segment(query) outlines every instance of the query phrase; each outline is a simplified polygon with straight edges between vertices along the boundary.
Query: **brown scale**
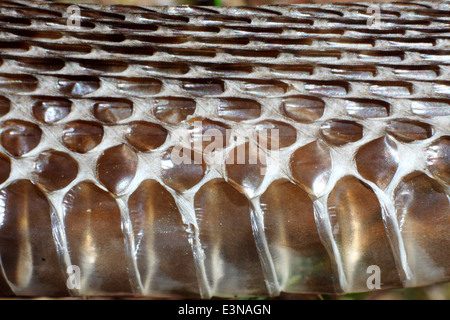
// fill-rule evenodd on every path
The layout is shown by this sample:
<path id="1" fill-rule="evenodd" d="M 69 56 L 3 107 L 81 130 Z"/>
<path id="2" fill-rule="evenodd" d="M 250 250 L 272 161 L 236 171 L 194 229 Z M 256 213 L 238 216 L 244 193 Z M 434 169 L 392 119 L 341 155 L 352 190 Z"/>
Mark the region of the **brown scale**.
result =
<path id="1" fill-rule="evenodd" d="M 218 38 L 214 37 L 194 37 L 193 39 L 197 42 L 204 44 L 226 45 L 229 44 L 242 45 L 246 45 L 251 41 L 247 38 L 243 37 L 222 37 Z"/>
<path id="2" fill-rule="evenodd" d="M 335 60 L 339 60 L 343 54 L 339 51 L 317 51 L 303 50 L 301 51 L 292 51 L 293 55 L 296 57 L 300 58 L 311 59 L 317 58 L 325 60 L 330 59 Z"/>
<path id="3" fill-rule="evenodd" d="M 414 114 L 422 116 L 431 118 L 435 116 L 450 116 L 450 99 L 435 99 L 429 98 L 427 99 L 419 99 L 411 101 L 411 110 Z"/>
<path id="4" fill-rule="evenodd" d="M 295 74 L 299 76 L 308 76 L 312 75 L 314 71 L 314 67 L 311 65 L 297 64 L 291 65 L 287 64 L 281 65 L 276 65 L 270 64 L 272 65 L 267 65 L 267 66 L 271 72 L 277 75 L 289 75 L 294 73 Z"/>
<path id="5" fill-rule="evenodd" d="M 235 147 L 228 155 L 225 161 L 226 165 L 226 173 L 229 182 L 235 186 L 238 190 L 251 196 L 253 191 L 259 188 L 264 179 L 267 167 L 268 159 L 266 153 L 259 147 L 255 141 L 250 141 Z"/>
<path id="6" fill-rule="evenodd" d="M 59 29 L 63 30 L 67 28 L 67 19 L 61 18 L 37 18 L 36 21 L 38 25 L 43 24 L 54 27 L 55 29 Z M 80 21 L 80 28 L 84 30 L 91 30 L 95 28 L 95 24 L 85 21 Z"/>
<path id="7" fill-rule="evenodd" d="M 162 84 L 160 80 L 156 79 L 148 78 L 121 77 L 120 77 L 116 77 L 114 78 L 108 79 L 115 84 L 116 88 L 126 94 L 133 95 L 145 96 L 150 95 L 154 95 L 160 92 L 162 88 Z"/>
<path id="8" fill-rule="evenodd" d="M 450 231 L 450 207 L 448 199 L 448 195 L 442 186 L 422 172 L 414 172 L 403 178 L 395 191 L 395 206 L 401 234 L 404 240 L 407 259 L 412 272 L 418 275 L 420 280 L 413 285 L 420 285 L 438 279 L 449 277 L 448 262 L 450 258 L 448 250 L 441 250 L 449 247 Z"/>
<path id="9" fill-rule="evenodd" d="M 65 63 L 62 59 L 50 58 L 34 58 L 18 57 L 16 58 L 9 58 L 15 62 L 20 69 L 32 71 L 34 70 L 39 72 L 40 71 L 49 72 L 58 71 L 65 67 Z"/>
<path id="10" fill-rule="evenodd" d="M 341 78 L 353 79 L 371 79 L 377 76 L 377 69 L 372 66 L 332 66 L 328 65 L 323 67 L 329 68 L 331 73 Z"/>
<path id="11" fill-rule="evenodd" d="M 51 32 L 28 29 L 15 29 L 3 28 L 4 31 L 16 36 L 26 38 L 34 39 L 49 40 L 61 39 L 63 36 L 62 32 L 50 31 Z"/>
<path id="12" fill-rule="evenodd" d="M 389 123 L 386 129 L 386 132 L 391 135 L 398 140 L 402 142 L 412 142 L 418 140 L 423 140 L 431 137 L 433 133 L 432 127 L 426 123 L 424 123 L 417 121 L 412 121 L 405 119 L 400 119 L 398 120 L 394 120 Z"/>
<path id="13" fill-rule="evenodd" d="M 390 107 L 389 103 L 381 100 L 369 99 L 361 99 L 355 98 L 346 100 L 344 105 L 346 110 L 347 114 L 353 117 L 362 119 L 369 118 L 381 118 L 388 117 L 390 112 Z"/>
<path id="14" fill-rule="evenodd" d="M 113 54 L 130 55 L 137 56 L 141 55 L 150 56 L 154 53 L 154 49 L 152 47 L 146 46 L 130 46 L 104 45 L 100 45 L 99 48 L 109 54 Z M 85 50 L 84 53 L 89 53 L 91 47 L 87 46 L 86 47 L 76 48 L 73 49 Z M 68 51 L 71 48 L 67 48 Z"/>
<path id="15" fill-rule="evenodd" d="M 118 34 L 108 33 L 109 34 L 101 33 L 90 33 L 82 32 L 84 33 L 76 32 L 66 32 L 67 36 L 73 37 L 75 39 L 91 41 L 100 42 L 106 42 L 119 43 L 125 41 L 126 37 L 122 34 Z"/>
<path id="16" fill-rule="evenodd" d="M 126 253 L 125 240 L 122 231 L 120 209 L 112 195 L 108 192 L 101 189 L 89 181 L 83 181 L 72 188 L 65 196 L 63 202 L 65 217 L 64 223 L 71 263 L 80 267 L 81 271 L 81 283 L 85 284 L 81 288 L 81 294 L 132 294 L 130 279 L 128 260 Z"/>
<path id="17" fill-rule="evenodd" d="M 108 149 L 103 152 L 98 159 L 97 166 L 97 172 L 99 181 L 110 191 L 115 194 L 120 194 L 125 190 L 136 175 L 138 160 L 136 153 L 132 148 L 124 144 L 115 146 Z"/>
<path id="18" fill-rule="evenodd" d="M 310 96 L 291 96 L 283 98 L 282 109 L 283 113 L 288 117 L 298 122 L 305 123 L 312 123 L 323 115 L 325 107 L 324 101 L 319 98 Z"/>
<path id="19" fill-rule="evenodd" d="M 98 78 L 90 76 L 62 76 L 57 81 L 57 87 L 61 94 L 68 96 L 81 97 L 92 93 L 96 91 L 100 88 L 100 82 Z"/>
<path id="20" fill-rule="evenodd" d="M 32 92 L 36 90 L 38 86 L 38 80 L 34 76 L 22 74 L 0 74 L 0 88 L 2 91 L 18 93 L 27 92 Z"/>
<path id="21" fill-rule="evenodd" d="M 30 44 L 25 42 L 26 41 L 13 41 L 10 40 L 6 41 L 0 41 L 0 48 L 3 50 L 1 51 L 6 53 L 13 52 L 17 53 L 20 52 L 26 52 L 31 49 L 30 48 Z"/>
<path id="22" fill-rule="evenodd" d="M 103 127 L 99 124 L 95 122 L 82 120 L 78 120 L 69 123 L 65 125 L 64 130 L 62 136 L 62 141 L 67 148 L 72 151 L 80 153 L 86 153 L 95 148 L 102 141 L 104 132 Z"/>
<path id="23" fill-rule="evenodd" d="M 84 44 L 64 44 L 49 42 L 36 42 L 32 44 L 47 50 L 50 53 L 62 53 L 63 55 L 82 54 L 88 54 L 92 51 L 92 47 L 90 45 Z"/>
<path id="24" fill-rule="evenodd" d="M 0 197 L 3 204 L 1 211 L 4 216 L 0 230 L 0 256 L 5 274 L 13 287 L 15 294 L 30 296 L 68 296 L 65 277 L 58 257 L 55 239 L 53 238 L 51 217 L 53 209 L 43 192 L 28 180 L 18 180 L 0 191 Z"/>
<path id="25" fill-rule="evenodd" d="M 259 258 L 252 231 L 250 214 L 251 206 L 247 199 L 222 179 L 215 179 L 204 184 L 196 194 L 194 203 L 199 229 L 199 236 L 205 256 L 205 266 L 208 282 L 212 289 L 212 296 L 253 296 L 268 295 Z"/>
<path id="26" fill-rule="evenodd" d="M 282 28 L 272 27 L 258 27 L 234 26 L 232 27 L 226 27 L 226 29 L 229 29 L 236 32 L 246 33 L 263 34 L 279 34 L 283 33 L 283 29 Z"/>
<path id="27" fill-rule="evenodd" d="M 1 117 L 7 114 L 10 110 L 11 103 L 9 99 L 5 97 L 1 96 L 0 97 L 0 117 Z"/>
<path id="28" fill-rule="evenodd" d="M 256 96 L 260 96 L 271 97 L 281 96 L 287 92 L 289 85 L 284 82 L 276 80 L 258 80 L 250 79 L 248 80 L 244 80 L 240 81 L 241 91 L 246 94 L 251 94 Z"/>
<path id="29" fill-rule="evenodd" d="M 160 50 L 159 51 L 168 53 L 169 54 L 174 56 L 178 56 L 199 57 L 203 57 L 214 58 L 216 55 L 216 50 L 212 49 L 187 49 L 167 48 L 156 48 Z"/>
<path id="30" fill-rule="evenodd" d="M 173 76 L 179 75 L 183 75 L 189 72 L 190 68 L 186 63 L 170 62 L 172 63 L 164 62 L 141 61 L 135 63 L 145 71 L 150 73 L 148 74 L 159 74 Z"/>
<path id="31" fill-rule="evenodd" d="M 346 176 L 337 182 L 328 199 L 327 204 L 333 232 L 341 257 L 344 271 L 349 289 L 353 291 L 367 291 L 367 268 L 372 265 L 377 265 L 381 271 L 381 281 L 385 287 L 396 287 L 402 285 L 400 280 L 392 250 L 385 228 L 380 203 L 371 188 L 354 177 Z"/>
<path id="32" fill-rule="evenodd" d="M 389 61 L 390 62 L 399 62 L 403 60 L 404 58 L 404 53 L 402 52 L 394 52 L 388 51 L 390 52 L 380 51 L 359 51 L 361 52 L 357 52 L 358 59 L 364 61 L 376 61 L 381 62 L 385 60 Z"/>
<path id="33" fill-rule="evenodd" d="M 165 26 L 175 34 L 180 33 L 190 33 L 194 34 L 199 33 L 208 33 L 215 34 L 220 32 L 220 28 L 213 26 L 205 26 L 185 25 L 169 25 Z"/>
<path id="34" fill-rule="evenodd" d="M 67 186 L 77 177 L 78 171 L 78 163 L 69 154 L 54 150 L 48 150 L 40 153 L 35 162 L 34 170 L 33 174 L 35 182 L 40 185 L 45 189 L 50 192 L 61 189 Z"/>
<path id="35" fill-rule="evenodd" d="M 318 141 L 314 141 L 296 150 L 292 155 L 290 159 L 290 167 L 293 179 L 309 193 L 311 194 L 320 193 L 325 188 L 331 173 L 331 156 L 326 145 Z"/>
<path id="36" fill-rule="evenodd" d="M 199 96 L 210 96 L 219 95 L 224 92 L 224 85 L 223 81 L 216 79 L 187 79 L 182 81 L 181 88 L 188 93 Z"/>
<path id="37" fill-rule="evenodd" d="M 441 72 L 440 72 L 439 68 L 427 67 L 415 67 L 403 66 L 392 70 L 392 72 L 400 78 L 409 79 L 409 80 L 420 79 L 434 79 L 440 76 Z"/>
<path id="38" fill-rule="evenodd" d="M 261 104 L 254 100 L 249 99 L 237 98 L 221 98 L 218 103 L 218 110 L 217 112 L 218 116 L 224 119 L 234 121 L 242 121 L 249 120 L 257 118 L 261 115 Z"/>
<path id="39" fill-rule="evenodd" d="M 191 120 L 186 121 L 189 123 L 190 141 L 192 148 L 199 152 L 208 153 L 225 148 L 230 144 L 231 135 L 226 132 L 230 130 L 230 126 L 226 124 L 216 121 L 199 117 L 189 119 Z"/>
<path id="40" fill-rule="evenodd" d="M 161 121 L 170 124 L 177 124 L 185 120 L 190 116 L 194 114 L 196 109 L 196 101 L 192 99 L 179 97 L 158 97 L 151 101 L 151 104 L 153 108 L 154 115 Z"/>
<path id="41" fill-rule="evenodd" d="M 121 31 L 131 31 L 129 32 L 136 31 L 147 31 L 151 32 L 152 31 L 156 31 L 158 28 L 158 26 L 150 24 L 135 23 L 125 22 L 110 22 L 106 23 L 111 29 Z"/>
<path id="42" fill-rule="evenodd" d="M 210 72 L 214 74 L 221 74 L 231 76 L 229 75 L 249 74 L 253 72 L 253 69 L 251 65 L 243 64 L 209 64 L 204 67 L 207 72 Z"/>
<path id="43" fill-rule="evenodd" d="M 375 46 L 375 40 L 370 38 L 366 39 L 362 39 L 344 38 L 325 38 L 327 39 L 323 39 L 323 40 L 333 44 L 343 44 L 350 45 L 348 44 L 355 45 L 367 45 L 373 47 Z M 366 66 L 369 67 L 371 66 Z"/>
<path id="44" fill-rule="evenodd" d="M 355 159 L 358 171 L 363 177 L 377 184 L 381 188 L 386 188 L 391 181 L 398 167 L 398 159 L 397 147 L 392 139 L 387 136 L 373 140 L 359 148 L 356 154 Z"/>
<path id="45" fill-rule="evenodd" d="M 355 122 L 350 121 L 336 120 L 330 120 L 323 123 L 320 130 L 321 135 L 325 141 L 332 145 L 337 146 L 342 146 L 349 143 L 355 142 L 361 139 L 363 135 L 363 127 L 359 124 Z"/>
<path id="46" fill-rule="evenodd" d="M 147 152 L 151 150 L 155 149 L 161 146 L 166 140 L 168 134 L 167 130 L 158 124 L 144 121 L 135 121 L 128 124 L 128 128 L 125 137 L 128 143 L 138 150 L 142 152 Z"/>
<path id="47" fill-rule="evenodd" d="M 41 140 L 42 130 L 36 124 L 29 122 L 21 120 L 8 120 L 3 123 L 2 127 L 3 131 L 1 135 L 1 141 L 2 145 L 9 153 L 15 157 L 20 157 L 27 153 L 31 151 L 38 146 Z"/>
<path id="48" fill-rule="evenodd" d="M 339 11 L 326 9 L 320 8 L 295 8 L 294 11 L 299 14 L 303 16 L 320 17 L 336 17 L 334 16 L 342 17 L 343 13 Z"/>
<path id="49" fill-rule="evenodd" d="M 83 9 L 85 10 L 80 10 L 80 15 L 83 17 L 97 19 L 102 20 L 100 19 L 117 20 L 121 21 L 125 20 L 125 16 L 121 14 L 113 13 L 105 11 L 101 11 L 89 9 Z"/>
<path id="50" fill-rule="evenodd" d="M 87 59 L 79 61 L 80 66 L 83 68 L 94 71 L 105 73 L 120 73 L 124 71 L 128 68 L 128 64 L 126 62 L 115 60 L 85 60 Z"/>
<path id="51" fill-rule="evenodd" d="M 137 40 L 142 42 L 146 42 L 154 44 L 181 44 L 186 42 L 190 39 L 188 37 L 176 36 L 167 36 L 140 34 L 131 34 L 126 36 L 128 37 L 126 38 L 133 40 Z"/>
<path id="52" fill-rule="evenodd" d="M 246 17 L 240 17 L 223 15 L 215 14 L 217 15 L 213 15 L 197 16 L 197 17 L 203 21 L 210 23 L 219 23 L 217 24 L 226 23 L 236 23 L 249 24 L 251 23 L 251 19 Z"/>
<path id="53" fill-rule="evenodd" d="M 3 154 L 0 154 L 0 183 L 2 183 L 6 181 L 10 175 L 11 169 L 11 162 L 10 158 Z"/>
<path id="54" fill-rule="evenodd" d="M 378 95 L 386 97 L 407 97 L 411 95 L 413 91 L 413 86 L 410 82 L 396 81 L 374 81 L 370 86 L 370 90 L 374 95 Z"/>
<path id="55" fill-rule="evenodd" d="M 50 124 L 57 122 L 63 119 L 68 116 L 71 111 L 72 103 L 70 100 L 62 97 L 35 97 L 35 102 L 33 105 L 33 114 L 36 119 L 40 122 Z"/>
<path id="56" fill-rule="evenodd" d="M 188 190 L 199 183 L 203 178 L 206 172 L 206 162 L 202 154 L 196 151 L 177 145 L 171 148 L 170 148 L 162 154 L 160 168 L 161 166 L 161 177 L 164 183 L 171 188 L 180 193 Z"/>
<path id="57" fill-rule="evenodd" d="M 293 126 L 287 123 L 271 120 L 267 120 L 256 123 L 253 129 L 257 137 L 257 142 L 262 148 L 266 148 L 272 150 L 280 149 L 285 148 L 291 145 L 296 142 L 297 136 L 297 132 Z"/>
<path id="58" fill-rule="evenodd" d="M 144 14 L 140 14 L 140 17 L 146 20 L 158 21 L 167 21 L 186 22 L 184 23 L 189 22 L 189 18 L 184 16 L 169 15 L 157 13 L 142 13 Z"/>
<path id="59" fill-rule="evenodd" d="M 332 261 L 319 236 L 314 216 L 313 204 L 307 193 L 285 178 L 273 182 L 261 197 L 261 206 L 264 212 L 264 220 L 265 232 L 277 274 L 279 282 L 285 285 L 287 291 L 316 292 L 335 292 L 337 277 L 332 268 Z"/>
<path id="60" fill-rule="evenodd" d="M 343 96 L 347 94 L 350 86 L 348 82 L 340 81 L 313 81 L 307 80 L 309 81 L 305 81 L 305 88 L 309 93 L 314 94 L 328 96 Z"/>
<path id="61" fill-rule="evenodd" d="M 103 99 L 97 99 L 93 106 L 94 116 L 99 120 L 103 122 L 108 124 L 112 124 L 128 118 L 132 115 L 133 111 L 133 104 L 130 100 L 124 99 L 117 99 L 105 98 Z"/>
<path id="62" fill-rule="evenodd" d="M 276 50 L 248 50 L 230 49 L 226 49 L 222 51 L 224 52 L 235 57 L 239 57 L 258 58 L 276 58 L 279 56 L 280 52 Z"/>
<path id="63" fill-rule="evenodd" d="M 155 180 L 144 180 L 128 200 L 131 223 L 133 228 L 138 267 L 142 284 L 144 289 L 144 294 L 150 294 L 156 292 L 161 294 L 178 293 L 185 295 L 198 295 L 198 287 L 196 269 L 191 246 L 189 242 L 189 235 L 182 220 L 181 215 L 171 194 Z"/>
<path id="64" fill-rule="evenodd" d="M 441 181 L 446 184 L 450 184 L 450 160 L 449 162 L 450 154 L 450 136 L 443 136 L 431 144 L 426 150 L 427 162 L 427 166 L 433 175 L 437 179 Z"/>

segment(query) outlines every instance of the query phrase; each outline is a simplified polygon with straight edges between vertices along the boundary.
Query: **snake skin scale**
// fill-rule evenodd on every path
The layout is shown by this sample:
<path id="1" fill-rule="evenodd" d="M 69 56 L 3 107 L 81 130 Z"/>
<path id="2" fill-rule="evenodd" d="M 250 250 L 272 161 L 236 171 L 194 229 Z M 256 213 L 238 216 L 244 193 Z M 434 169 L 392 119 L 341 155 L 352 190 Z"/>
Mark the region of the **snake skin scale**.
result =
<path id="1" fill-rule="evenodd" d="M 260 297 L 291 293 L 340 293 L 371 291 L 369 278 L 375 270 L 381 274 L 381 289 L 421 286 L 450 280 L 450 164 L 450 1 L 428 1 L 384 3 L 279 5 L 256 7 L 158 7 L 81 5 L 77 7 L 44 1 L 0 1 L 0 296 L 113 296 Z M 245 135 L 248 131 L 278 133 L 278 146 Z M 187 158 L 201 161 L 174 162 L 174 149 L 181 148 Z M 239 149 L 246 153 L 243 163 L 228 161 Z M 220 148 L 209 148 L 219 138 L 210 132 L 223 133 Z M 372 7 L 379 8 L 380 16 L 373 16 Z M 257 162 L 248 160 L 257 151 Z"/>

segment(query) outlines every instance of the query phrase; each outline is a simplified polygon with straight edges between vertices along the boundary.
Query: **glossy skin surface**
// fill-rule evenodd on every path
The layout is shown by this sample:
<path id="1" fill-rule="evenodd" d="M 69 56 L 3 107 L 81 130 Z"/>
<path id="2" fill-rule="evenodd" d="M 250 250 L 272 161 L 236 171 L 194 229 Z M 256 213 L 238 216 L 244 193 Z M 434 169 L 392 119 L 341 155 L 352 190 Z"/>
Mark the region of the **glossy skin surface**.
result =
<path id="1" fill-rule="evenodd" d="M 41 153 L 35 163 L 34 180 L 48 191 L 53 191 L 61 189 L 67 186 L 77 177 L 78 171 L 78 164 L 71 156 L 66 153 L 53 150 L 48 150 Z"/>
<path id="2" fill-rule="evenodd" d="M 268 160 L 266 152 L 260 148 L 253 142 L 249 142 L 238 146 L 231 150 L 226 159 L 226 171 L 228 180 L 240 191 L 251 195 L 259 188 L 263 181 L 266 173 Z"/>
<path id="3" fill-rule="evenodd" d="M 222 296 L 245 295 L 267 295 L 262 269 L 259 260 L 257 249 L 252 234 L 251 219 L 250 215 L 251 207 L 247 199 L 223 180 L 217 179 L 209 182 L 202 187 L 196 195 L 194 203 L 199 229 L 199 235 L 205 255 L 205 266 L 208 281 L 213 291 L 212 295 Z"/>
<path id="4" fill-rule="evenodd" d="M 418 140 L 423 140 L 428 138 L 432 136 L 433 132 L 431 126 L 426 123 L 422 123 L 417 121 L 410 121 L 402 119 L 400 120 L 392 121 L 389 125 L 386 130 L 387 133 L 393 136 L 398 140 L 406 143 L 411 142 Z"/>
<path id="5" fill-rule="evenodd" d="M 295 120 L 296 121 L 306 123 L 311 123 L 318 119 L 323 115 L 325 107 L 325 103 L 321 99 L 313 97 L 307 96 L 292 96 L 284 99 L 282 107 L 284 112 L 286 116 Z"/>
<path id="6" fill-rule="evenodd" d="M 332 263 L 328 253 L 320 239 L 314 216 L 313 204 L 307 193 L 288 180 L 277 180 L 271 184 L 261 198 L 261 207 L 264 212 L 264 219 L 265 231 L 273 261 L 276 269 L 280 285 L 284 290 L 291 291 L 314 292 L 332 292 L 339 291 L 336 275 L 332 269 Z"/>
<path id="7" fill-rule="evenodd" d="M 194 297 L 263 297 L 291 293 L 346 293 L 379 290 L 367 285 L 373 265 L 381 268 L 380 290 L 450 281 L 448 248 L 449 228 L 449 134 L 450 97 L 447 5 L 437 1 L 379 3 L 383 17 L 380 25 L 367 26 L 369 4 L 318 4 L 260 7 L 181 7 L 82 6 L 80 30 L 66 24 L 69 3 L 1 1 L 0 43 L 0 295 Z M 79 266 L 81 288 L 68 288 L 68 266 Z M 186 155 L 180 159 L 177 147 L 182 147 Z"/>
<path id="8" fill-rule="evenodd" d="M 46 123 L 54 123 L 59 121 L 63 119 L 68 116 L 71 111 L 71 101 L 67 99 L 58 99 L 47 97 L 49 98 L 43 98 L 37 101 L 33 106 L 33 114 L 36 119 L 41 122 Z"/>
<path id="9" fill-rule="evenodd" d="M 391 181 L 398 167 L 397 148 L 394 141 L 393 141 L 388 137 L 381 137 L 368 143 L 361 147 L 359 149 L 355 157 L 356 164 L 359 172 L 363 177 L 377 184 L 381 188 L 386 188 Z"/>
<path id="10" fill-rule="evenodd" d="M 134 147 L 139 151 L 146 152 L 157 148 L 162 145 L 165 141 L 167 137 L 167 131 L 161 126 L 157 124 L 152 123 L 143 121 L 137 121 L 129 124 L 129 126 L 126 135 L 126 140 Z"/>
<path id="11" fill-rule="evenodd" d="M 5 182 L 8 178 L 10 174 L 11 168 L 11 160 L 5 155 L 4 154 L 0 154 L 0 183 L 1 183 Z"/>
<path id="12" fill-rule="evenodd" d="M 369 187 L 354 177 L 347 176 L 338 181 L 330 195 L 327 203 L 333 232 L 341 257 L 344 271 L 349 289 L 353 291 L 363 291 L 367 289 L 366 284 L 367 280 L 366 271 L 369 266 L 378 265 L 382 271 L 382 281 L 386 287 L 395 287 L 401 284 L 391 247 L 385 228 L 380 204 L 375 194 Z"/>
<path id="13" fill-rule="evenodd" d="M 191 246 L 189 242 L 189 236 L 183 223 L 178 209 L 172 196 L 157 182 L 153 180 L 145 180 L 129 198 L 128 204 L 134 235 L 138 268 L 145 295 L 154 292 L 167 293 L 183 292 L 193 294 L 198 294 L 198 288 L 196 270 Z"/>
<path id="14" fill-rule="evenodd" d="M 138 160 L 137 155 L 131 147 L 123 144 L 105 150 L 99 158 L 97 164 L 97 173 L 100 181 L 107 189 L 116 194 L 120 194 L 125 190 L 136 175 Z"/>
<path id="15" fill-rule="evenodd" d="M 163 153 L 161 160 L 161 178 L 168 186 L 179 192 L 183 192 L 191 188 L 200 182 L 204 177 L 206 169 L 206 164 L 202 154 L 188 148 L 184 148 L 178 145 L 177 145 Z"/>
<path id="16" fill-rule="evenodd" d="M 356 142 L 362 138 L 363 134 L 363 130 L 362 126 L 354 122 L 348 121 L 339 121 L 333 120 L 324 123 L 321 128 L 321 134 L 325 141 L 332 145 L 337 146 L 342 146 L 348 143 Z"/>
<path id="17" fill-rule="evenodd" d="M 431 145 L 426 149 L 427 163 L 427 167 L 431 172 L 434 177 L 446 184 L 450 184 L 450 161 L 448 160 L 450 157 L 450 136 L 444 136 L 437 140 Z"/>
<path id="18" fill-rule="evenodd" d="M 88 293 L 131 294 L 132 290 L 129 279 L 128 262 L 126 254 L 124 236 L 122 232 L 120 212 L 118 205 L 111 194 L 101 189 L 91 182 L 85 181 L 73 187 L 64 198 L 65 221 L 67 242 L 72 264 L 79 266 L 84 271 L 81 275 L 82 292 Z"/>
<path id="19" fill-rule="evenodd" d="M 292 155 L 290 161 L 290 167 L 294 179 L 311 194 L 320 193 L 324 188 L 328 181 L 331 172 L 331 157 L 329 152 L 325 145 L 319 141 L 314 141 L 296 150 Z"/>
<path id="20" fill-rule="evenodd" d="M 4 205 L 0 213 L 1 218 L 0 237 L 0 258 L 3 264 L 5 274 L 13 287 L 16 294 L 31 295 L 67 295 L 68 292 L 53 237 L 51 217 L 53 209 L 42 191 L 28 180 L 19 180 L 0 191 L 0 200 Z"/>
<path id="21" fill-rule="evenodd" d="M 32 123 L 20 120 L 9 120 L 4 122 L 2 127 L 3 131 L 1 135 L 1 141 L 4 148 L 11 154 L 16 157 L 22 156 L 37 147 L 41 140 L 42 132 L 40 128 L 36 125 Z"/>
<path id="22" fill-rule="evenodd" d="M 224 98 L 220 100 L 217 113 L 219 117 L 229 120 L 234 121 L 243 121 L 258 118 L 261 113 L 261 105 L 257 102 L 253 100 L 236 98 Z"/>
<path id="23" fill-rule="evenodd" d="M 193 115 L 196 109 L 196 105 L 195 100 L 191 99 L 167 97 L 168 98 L 163 97 L 161 98 L 154 99 L 154 103 L 155 109 L 154 113 L 157 118 L 161 121 L 171 124 L 176 124 L 187 119 L 187 117 Z"/>
<path id="24" fill-rule="evenodd" d="M 67 124 L 65 127 L 62 138 L 63 143 L 72 151 L 80 153 L 86 153 L 95 148 L 103 140 L 104 131 L 103 127 L 96 122 L 79 120 L 81 121 L 75 121 Z"/>
<path id="25" fill-rule="evenodd" d="M 97 119 L 103 122 L 108 124 L 115 123 L 130 117 L 133 112 L 133 106 L 132 102 L 128 100 L 112 99 L 105 99 L 95 103 L 94 106 L 94 114 Z"/>
<path id="26" fill-rule="evenodd" d="M 442 186 L 423 173 L 419 172 L 414 172 L 404 178 L 395 191 L 395 204 L 397 217 L 402 235 L 405 242 L 405 249 L 407 253 L 408 262 L 413 272 L 421 275 L 415 285 L 421 285 L 426 282 L 448 276 L 450 272 L 446 269 L 450 258 L 448 250 L 441 250 L 442 247 L 447 249 L 450 244 L 450 208 L 448 196 Z"/>

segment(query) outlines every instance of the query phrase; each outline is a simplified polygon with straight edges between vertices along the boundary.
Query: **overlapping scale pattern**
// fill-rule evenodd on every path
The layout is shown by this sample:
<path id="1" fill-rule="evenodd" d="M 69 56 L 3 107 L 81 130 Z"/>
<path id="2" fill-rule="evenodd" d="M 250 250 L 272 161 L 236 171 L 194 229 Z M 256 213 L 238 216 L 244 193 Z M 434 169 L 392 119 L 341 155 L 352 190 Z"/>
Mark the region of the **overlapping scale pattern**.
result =
<path id="1" fill-rule="evenodd" d="M 450 3 L 438 1 L 380 3 L 381 17 L 378 25 L 368 25 L 368 4 L 322 4 L 249 8 L 221 7 L 149 7 L 80 5 L 80 27 L 73 26 L 68 5 L 25 0 L 0 2 L 0 296 L 75 295 L 106 295 L 218 297 L 274 296 L 282 292 L 307 293 L 338 293 L 367 291 L 368 267 L 380 267 L 382 288 L 409 287 L 450 280 L 449 136 L 450 132 Z M 79 267 L 81 288 L 68 285 L 70 265 Z M 268 132 L 268 136 L 251 136 L 247 132 Z"/>

